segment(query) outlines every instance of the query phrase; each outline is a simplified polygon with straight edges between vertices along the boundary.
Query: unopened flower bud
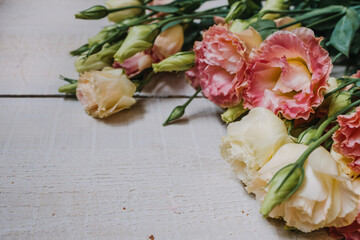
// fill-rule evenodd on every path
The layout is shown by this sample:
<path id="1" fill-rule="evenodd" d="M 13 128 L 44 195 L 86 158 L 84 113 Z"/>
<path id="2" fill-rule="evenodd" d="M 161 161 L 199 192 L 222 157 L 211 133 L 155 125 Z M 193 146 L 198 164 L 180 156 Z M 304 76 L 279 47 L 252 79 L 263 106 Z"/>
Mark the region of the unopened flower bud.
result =
<path id="1" fill-rule="evenodd" d="M 237 19 L 232 22 L 230 27 L 230 31 L 236 33 L 238 33 L 242 31 L 243 30 L 247 29 L 250 25 L 252 23 L 257 21 L 257 18 L 255 17 L 244 20 L 242 19 Z"/>
<path id="2" fill-rule="evenodd" d="M 195 56 L 194 52 L 179 52 L 174 55 L 169 57 L 158 63 L 152 65 L 154 73 L 161 72 L 172 72 L 185 71 L 190 69 L 194 66 Z"/>
<path id="3" fill-rule="evenodd" d="M 62 93 L 71 94 L 75 94 L 76 92 L 76 90 L 78 83 L 71 83 L 63 86 L 61 86 L 58 88 L 58 92 Z"/>
<path id="4" fill-rule="evenodd" d="M 233 3 L 230 8 L 229 12 L 225 18 L 226 22 L 228 22 L 234 19 L 238 18 L 239 14 L 240 16 L 243 11 L 244 11 L 246 7 L 242 1 L 238 1 L 234 3 Z"/>
<path id="5" fill-rule="evenodd" d="M 277 11 L 278 10 L 285 10 L 287 9 L 289 5 L 289 1 L 285 0 L 267 0 L 264 5 L 261 11 L 273 10 Z M 266 14 L 266 15 L 261 18 L 264 19 L 275 19 L 279 17 L 281 15 L 277 14 Z"/>
<path id="6" fill-rule="evenodd" d="M 347 92 L 342 92 L 332 97 L 330 103 L 328 115 L 329 117 L 334 115 L 338 112 L 346 107 L 351 104 L 351 93 Z"/>
<path id="7" fill-rule="evenodd" d="M 98 53 L 90 55 L 87 59 L 86 57 L 86 53 L 76 58 L 75 63 L 74 61 L 75 68 L 77 72 L 82 73 L 86 71 L 95 70 L 100 70 L 107 66 L 111 66 L 113 62 L 113 56 L 120 47 L 123 41 L 119 41 L 119 42 L 113 45 L 105 44 L 101 50 Z"/>
<path id="8" fill-rule="evenodd" d="M 86 10 L 82 11 L 75 15 L 76 18 L 81 19 L 99 19 L 103 18 L 108 15 L 108 9 L 105 7 L 100 5 L 96 5 Z"/>
<path id="9" fill-rule="evenodd" d="M 260 213 L 267 217 L 274 208 L 282 203 L 288 199 L 300 186 L 303 180 L 304 176 L 304 171 L 302 167 L 293 164 L 289 164 L 283 168 L 278 171 L 274 176 L 269 183 L 269 190 L 266 195 L 260 209 Z"/>
<path id="10" fill-rule="evenodd" d="M 308 128 L 308 129 L 304 131 L 299 135 L 298 139 L 298 143 L 304 144 L 307 145 L 311 142 L 316 135 L 317 130 L 314 128 Z"/>
<path id="11" fill-rule="evenodd" d="M 163 126 L 165 126 L 169 124 L 171 122 L 179 119 L 184 115 L 186 106 L 183 105 L 175 107 L 171 113 L 168 118 L 163 124 Z"/>
<path id="12" fill-rule="evenodd" d="M 229 108 L 222 114 L 221 115 L 222 120 L 227 124 L 228 124 L 235 121 L 238 118 L 245 112 L 248 110 L 246 109 L 244 109 L 242 105 L 242 103 L 240 103 L 240 104 L 234 107 Z"/>
<path id="13" fill-rule="evenodd" d="M 139 8 L 130 8 L 132 9 L 128 9 L 114 12 L 109 14 L 108 17 L 109 21 L 116 22 L 114 23 L 119 22 L 123 20 L 128 19 L 135 16 L 141 15 L 144 11 L 143 9 Z M 122 8 L 124 7 L 131 6 L 142 5 L 142 1 L 138 0 L 109 0 L 105 2 L 105 5 L 110 9 Z"/>
<path id="14" fill-rule="evenodd" d="M 140 25 L 132 27 L 129 31 L 128 35 L 125 39 L 124 42 L 120 48 L 116 53 L 114 57 L 117 62 L 123 63 L 127 59 L 133 56 L 137 53 L 149 49 L 153 44 L 157 35 L 158 35 L 159 31 L 156 24 L 152 24 L 150 25 Z"/>
<path id="15" fill-rule="evenodd" d="M 157 36 L 154 43 L 152 50 L 152 54 L 154 59 L 158 61 L 160 61 L 180 51 L 183 45 L 184 41 L 184 31 L 182 26 L 180 25 L 176 25 L 169 28 L 168 28 Z"/>
<path id="16" fill-rule="evenodd" d="M 256 4 L 251 0 L 243 0 L 235 2 L 231 6 L 229 12 L 225 19 L 227 23 L 228 22 L 232 20 L 237 19 L 239 18 L 244 19 L 248 18 L 254 14 L 258 9 L 259 8 L 257 4 Z"/>
<path id="17" fill-rule="evenodd" d="M 96 54 L 93 54 L 86 58 L 86 55 L 82 55 L 77 57 L 75 60 L 74 64 L 75 68 L 78 73 L 81 73 L 92 70 L 100 70 L 105 67 L 110 65 L 112 64 L 107 61 L 102 61 L 97 58 Z"/>

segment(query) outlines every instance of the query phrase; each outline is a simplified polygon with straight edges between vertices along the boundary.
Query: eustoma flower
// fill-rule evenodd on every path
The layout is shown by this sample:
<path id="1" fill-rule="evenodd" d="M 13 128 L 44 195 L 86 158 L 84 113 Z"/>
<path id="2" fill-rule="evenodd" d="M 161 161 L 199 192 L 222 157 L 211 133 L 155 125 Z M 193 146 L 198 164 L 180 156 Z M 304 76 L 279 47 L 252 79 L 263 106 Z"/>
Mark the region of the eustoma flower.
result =
<path id="1" fill-rule="evenodd" d="M 184 42 L 184 33 L 182 25 L 176 25 L 167 29 L 156 37 L 155 41 L 151 49 L 137 53 L 133 56 L 125 60 L 122 64 L 115 62 L 114 67 L 120 67 L 124 69 L 129 77 L 136 75 L 141 72 L 145 69 L 151 67 L 152 63 L 156 63 L 175 54 L 176 53 L 181 50 L 181 48 Z"/>
<path id="2" fill-rule="evenodd" d="M 136 86 L 129 80 L 123 70 L 124 69 L 114 69 L 107 67 L 100 71 L 94 71 L 86 72 L 80 76 L 80 77 L 76 91 L 76 95 L 88 114 L 93 117 L 103 118 L 127 108 L 129 108 L 136 102 L 133 96 L 136 90 Z"/>
<path id="3" fill-rule="evenodd" d="M 323 49 L 320 45 L 321 38 L 315 38 L 313 31 L 306 28 L 298 28 L 291 31 L 279 31 L 272 34 L 263 42 L 262 42 L 258 51 L 254 51 L 249 60 L 249 68 L 247 72 L 247 78 L 244 84 L 246 85 L 243 92 L 244 106 L 248 108 L 261 107 L 266 107 L 276 114 L 281 113 L 285 118 L 292 119 L 299 119 L 297 118 L 309 119 L 310 113 L 314 112 L 313 108 L 319 106 L 323 100 L 323 91 L 328 88 L 327 80 L 332 68 L 332 64 L 327 51 Z"/>
<path id="4" fill-rule="evenodd" d="M 203 35 L 203 40 L 200 42 L 195 42 L 194 48 L 195 56 L 195 67 L 187 72 L 188 77 L 195 88 L 201 87 L 204 95 L 210 100 L 221 107 L 231 107 L 240 103 L 241 99 L 241 84 L 245 78 L 245 71 L 247 67 L 247 62 L 248 54 L 252 47 L 256 47 L 262 40 L 260 35 L 255 30 L 251 28 L 239 33 L 232 33 L 226 26 L 216 25 L 207 30 Z"/>
<path id="5" fill-rule="evenodd" d="M 298 190 L 286 201 L 277 206 L 270 212 L 269 216 L 275 218 L 283 218 L 287 225 L 298 229 L 304 232 L 309 232 L 324 227 L 334 226 L 339 227 L 348 225 L 353 222 L 358 213 L 359 193 L 354 190 L 349 177 L 339 172 L 337 164 L 328 151 L 322 147 L 318 147 L 309 156 L 304 165 L 304 179 L 302 184 Z M 249 185 L 247 191 L 255 193 L 257 200 L 263 201 L 264 197 L 268 190 L 267 185 L 270 180 L 278 170 L 296 161 L 300 156 L 308 147 L 302 144 L 290 143 L 281 147 L 271 159 L 262 167 Z"/>
<path id="6" fill-rule="evenodd" d="M 283 122 L 269 110 L 264 108 L 254 108 L 240 121 L 229 124 L 227 131 L 228 135 L 222 138 L 222 143 L 220 146 L 222 157 L 231 164 L 236 174 L 236 176 L 246 184 L 248 184 L 256 174 L 258 170 L 266 164 L 281 146 L 292 141 Z"/>
<path id="7" fill-rule="evenodd" d="M 358 107 L 354 113 L 347 115 L 340 115 L 337 120 L 340 126 L 340 129 L 336 131 L 333 137 L 334 143 L 333 148 L 336 152 L 340 153 L 346 157 L 354 160 L 348 164 L 354 172 L 360 173 L 360 107 Z"/>

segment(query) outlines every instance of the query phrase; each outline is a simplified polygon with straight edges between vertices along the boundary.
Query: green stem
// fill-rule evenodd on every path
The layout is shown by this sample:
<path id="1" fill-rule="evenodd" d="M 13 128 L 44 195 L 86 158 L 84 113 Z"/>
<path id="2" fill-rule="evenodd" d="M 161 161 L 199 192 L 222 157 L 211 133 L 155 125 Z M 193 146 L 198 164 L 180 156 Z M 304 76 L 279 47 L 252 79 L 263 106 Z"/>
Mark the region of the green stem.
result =
<path id="1" fill-rule="evenodd" d="M 335 63 L 342 55 L 342 53 L 340 52 L 332 59 L 332 63 Z"/>
<path id="2" fill-rule="evenodd" d="M 228 13 L 226 12 L 216 11 L 218 12 L 204 12 L 193 14 L 179 16 L 164 20 L 165 21 L 160 22 L 158 27 L 157 28 L 159 29 L 163 27 L 167 24 L 174 21 L 185 19 L 195 19 L 202 18 L 208 16 L 213 17 L 215 13 L 216 14 L 223 13 Z"/>
<path id="3" fill-rule="evenodd" d="M 338 13 L 338 14 L 327 17 L 315 22 L 310 24 L 305 27 L 310 28 L 314 26 L 319 24 L 324 23 L 331 20 L 339 17 L 344 15 L 344 12 L 342 12 Z"/>
<path id="4" fill-rule="evenodd" d="M 201 88 L 197 89 L 197 90 L 183 105 L 183 107 L 187 107 L 196 96 L 201 92 Z"/>
<path id="5" fill-rule="evenodd" d="M 320 137 L 323 133 L 328 125 L 332 123 L 335 119 L 336 121 L 337 116 L 341 115 L 352 109 L 352 108 L 357 106 L 360 105 L 360 100 L 358 100 L 354 102 L 340 111 L 335 114 L 322 123 L 318 128 L 316 133 L 314 137 L 314 139 L 319 139 Z"/>
<path id="6" fill-rule="evenodd" d="M 264 15 L 269 14 L 282 14 L 299 13 L 305 13 L 311 11 L 309 10 L 264 10 L 266 11 L 261 11 L 258 16 L 258 19 L 261 19 Z"/>
<path id="7" fill-rule="evenodd" d="M 323 97 L 326 98 L 340 90 L 347 86 L 357 82 L 360 81 L 360 78 L 353 78 L 349 77 L 347 78 L 343 78 L 346 79 L 351 80 L 347 82 L 343 84 L 342 84 L 338 87 L 328 93 Z"/>
<path id="8" fill-rule="evenodd" d="M 144 5 L 130 5 L 132 6 L 128 6 L 119 8 L 108 9 L 108 13 L 112 13 L 114 12 L 126 10 L 135 8 L 139 8 L 153 11 L 154 12 L 158 12 L 160 11 L 156 11 L 151 8 L 151 7 Z"/>
<path id="9" fill-rule="evenodd" d="M 79 80 L 73 79 L 72 79 L 65 77 L 62 75 L 59 76 L 60 79 L 70 83 L 71 84 L 79 82 L 77 81 Z"/>
<path id="10" fill-rule="evenodd" d="M 306 20 L 312 19 L 312 18 L 324 15 L 326 14 L 318 14 L 318 15 L 306 17 L 305 18 L 301 18 L 295 21 L 284 25 L 279 27 L 279 29 L 283 29 L 294 25 L 298 23 L 300 23 Z M 335 16 L 338 17 L 337 15 L 343 14 L 342 15 L 346 12 L 342 11 L 341 13 L 337 14 L 324 19 L 324 20 L 326 19 L 326 21 L 333 19 Z M 307 27 L 317 25 L 319 22 L 320 21 L 316 22 L 307 26 Z M 320 20 L 321 21 L 323 22 L 324 21 Z"/>
<path id="11" fill-rule="evenodd" d="M 337 125 L 330 130 L 328 132 L 311 144 L 309 146 L 303 154 L 298 159 L 296 164 L 299 166 L 303 166 L 303 165 L 310 154 L 326 140 L 330 137 L 331 137 L 334 132 L 340 128 L 340 127 L 341 126 Z"/>

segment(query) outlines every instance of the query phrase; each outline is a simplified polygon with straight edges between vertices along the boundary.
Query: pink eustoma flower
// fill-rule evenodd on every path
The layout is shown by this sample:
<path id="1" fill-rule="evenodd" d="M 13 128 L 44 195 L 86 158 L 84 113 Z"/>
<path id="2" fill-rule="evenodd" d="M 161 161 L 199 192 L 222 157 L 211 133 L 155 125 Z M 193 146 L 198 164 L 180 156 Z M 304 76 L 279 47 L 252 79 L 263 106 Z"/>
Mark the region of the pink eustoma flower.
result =
<path id="1" fill-rule="evenodd" d="M 345 156 L 354 160 L 348 165 L 352 170 L 360 174 L 360 107 L 357 107 L 356 111 L 351 114 L 347 115 L 338 115 L 337 121 L 340 126 L 340 128 L 334 133 L 333 138 L 334 142 L 333 146 L 333 150 Z"/>
<path id="2" fill-rule="evenodd" d="M 333 227 L 331 227 L 328 231 L 330 236 L 336 239 L 353 240 L 360 240 L 360 214 L 359 214 L 353 223 L 347 226 L 337 228 Z"/>
<path id="3" fill-rule="evenodd" d="M 305 28 L 298 28 L 291 31 L 279 31 L 268 36 L 266 40 L 261 43 L 259 50 L 253 51 L 250 57 L 245 84 L 243 92 L 244 106 L 251 109 L 255 107 L 264 107 L 269 109 L 276 114 L 281 113 L 286 119 L 297 119 L 302 118 L 306 120 L 314 112 L 313 108 L 319 106 L 323 100 L 323 91 L 328 88 L 327 80 L 329 77 L 332 67 L 331 60 L 327 51 L 323 49 L 320 45 L 322 38 L 315 38 L 314 33 L 311 29 Z"/>
<path id="4" fill-rule="evenodd" d="M 186 73 L 187 76 L 193 86 L 196 87 L 200 86 L 204 95 L 210 100 L 216 104 L 224 108 L 234 106 L 240 103 L 241 99 L 241 84 L 244 80 L 248 54 L 250 48 L 246 44 L 250 36 L 254 38 L 254 42 L 261 42 L 261 37 L 253 28 L 245 30 L 247 34 L 244 38 L 241 33 L 237 34 L 230 31 L 226 26 L 218 25 L 214 25 L 207 30 L 203 35 L 203 40 L 194 44 L 195 60 L 195 67 Z"/>

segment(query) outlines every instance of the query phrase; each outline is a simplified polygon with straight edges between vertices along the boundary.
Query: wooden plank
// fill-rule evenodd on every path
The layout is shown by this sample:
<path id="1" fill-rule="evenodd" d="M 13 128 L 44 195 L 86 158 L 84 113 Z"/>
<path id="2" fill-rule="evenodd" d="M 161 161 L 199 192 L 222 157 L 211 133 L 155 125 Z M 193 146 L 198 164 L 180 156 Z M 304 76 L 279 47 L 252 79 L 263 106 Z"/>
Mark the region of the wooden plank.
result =
<path id="1" fill-rule="evenodd" d="M 84 114 L 79 103 L 71 99 L 28 99 L 0 98 L 0 107 L 2 114 L 0 121 L 0 239 L 148 239 L 152 235 L 157 239 L 191 239 L 208 240 L 215 239 L 268 239 L 329 239 L 323 231 L 308 234 L 294 233 L 283 230 L 283 222 L 263 219 L 259 212 L 259 205 L 252 196 L 247 194 L 225 161 L 220 157 L 218 147 L 221 136 L 225 134 L 225 126 L 219 119 L 220 109 L 204 99 L 195 99 L 186 112 L 187 118 L 174 125 L 162 128 L 161 124 L 173 107 L 184 102 L 184 99 L 141 99 L 131 110 L 127 110 L 105 120 L 95 120 Z"/>

